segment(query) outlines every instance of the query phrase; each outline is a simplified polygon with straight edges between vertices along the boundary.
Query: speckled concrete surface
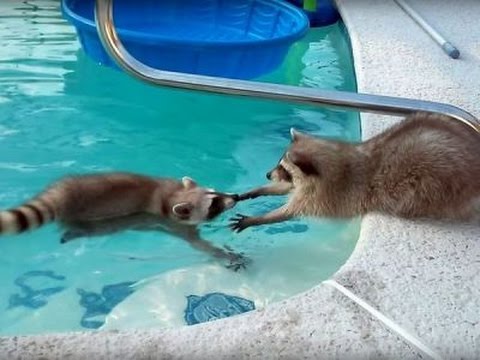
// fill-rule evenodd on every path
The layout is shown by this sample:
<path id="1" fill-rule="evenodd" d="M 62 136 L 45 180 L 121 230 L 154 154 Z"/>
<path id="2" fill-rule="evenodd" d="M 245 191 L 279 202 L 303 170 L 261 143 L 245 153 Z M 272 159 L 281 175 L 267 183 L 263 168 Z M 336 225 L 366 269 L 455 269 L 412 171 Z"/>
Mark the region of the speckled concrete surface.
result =
<path id="1" fill-rule="evenodd" d="M 351 290 L 401 325 L 410 330 L 446 358 L 479 359 L 480 352 L 480 228 L 408 222 L 371 214 L 363 220 L 359 245 L 350 260 L 335 277 L 340 284 L 351 285 Z M 354 55 L 359 91 L 443 102 L 462 107 L 476 116 L 480 117 L 480 29 L 477 16 L 480 12 L 480 1 L 408 1 L 421 14 L 461 51 L 460 60 L 451 59 L 392 1 L 338 0 L 344 20 L 349 27 Z M 368 138 L 398 119 L 368 114 L 362 116 L 363 136 Z"/>
<path id="2" fill-rule="evenodd" d="M 0 338 L 0 359 L 214 359 L 218 358 L 333 359 L 422 358 L 417 351 L 337 291 L 325 285 L 320 285 L 309 291 L 267 308 L 230 319 L 178 329 L 120 333 L 110 332 L 5 338 Z M 475 359 L 480 357 L 480 228 L 413 223 L 371 214 L 364 219 L 360 239 L 354 253 L 347 263 L 334 277 L 338 281 L 418 337 L 448 359 Z M 414 5 L 461 50 L 460 60 L 450 60 L 419 27 L 390 0 L 337 0 L 352 40 L 359 90 L 363 92 L 417 98 L 452 103 L 480 116 L 480 28 L 478 21 L 480 1 L 415 1 Z M 363 137 L 369 137 L 397 119 L 393 118 L 380 122 L 378 115 L 366 115 L 362 117 Z"/>

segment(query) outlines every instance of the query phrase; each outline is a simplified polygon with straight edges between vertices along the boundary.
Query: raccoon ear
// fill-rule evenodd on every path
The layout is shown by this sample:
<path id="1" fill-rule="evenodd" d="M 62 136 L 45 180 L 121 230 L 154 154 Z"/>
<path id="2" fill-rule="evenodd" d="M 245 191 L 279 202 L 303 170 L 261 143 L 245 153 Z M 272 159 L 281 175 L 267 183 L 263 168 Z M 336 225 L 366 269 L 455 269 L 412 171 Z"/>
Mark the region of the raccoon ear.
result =
<path id="1" fill-rule="evenodd" d="M 172 212 L 176 215 L 181 218 L 188 218 L 190 215 L 193 209 L 192 203 L 185 202 L 174 205 L 172 208 Z"/>
<path id="2" fill-rule="evenodd" d="M 292 127 L 290 130 L 291 140 L 292 142 L 296 142 L 297 141 L 301 138 L 305 136 L 305 135 Z"/>
<path id="3" fill-rule="evenodd" d="M 187 176 L 185 176 L 182 178 L 182 182 L 185 188 L 187 189 L 191 189 L 197 186 L 197 183 L 191 178 Z"/>
<path id="4" fill-rule="evenodd" d="M 319 171 L 314 165 L 310 157 L 303 153 L 297 151 L 293 152 L 289 151 L 285 154 L 286 159 L 294 165 L 299 168 L 300 171 L 307 176 L 312 175 L 320 175 Z"/>

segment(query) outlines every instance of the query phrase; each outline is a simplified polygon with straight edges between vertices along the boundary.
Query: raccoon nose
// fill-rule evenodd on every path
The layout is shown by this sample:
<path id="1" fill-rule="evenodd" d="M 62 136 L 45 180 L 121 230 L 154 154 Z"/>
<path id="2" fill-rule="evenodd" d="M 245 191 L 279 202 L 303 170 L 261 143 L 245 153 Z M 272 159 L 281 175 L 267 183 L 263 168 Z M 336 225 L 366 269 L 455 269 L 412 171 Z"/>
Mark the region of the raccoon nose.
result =
<path id="1" fill-rule="evenodd" d="M 266 178 L 269 180 L 271 180 L 271 171 L 266 174 Z"/>

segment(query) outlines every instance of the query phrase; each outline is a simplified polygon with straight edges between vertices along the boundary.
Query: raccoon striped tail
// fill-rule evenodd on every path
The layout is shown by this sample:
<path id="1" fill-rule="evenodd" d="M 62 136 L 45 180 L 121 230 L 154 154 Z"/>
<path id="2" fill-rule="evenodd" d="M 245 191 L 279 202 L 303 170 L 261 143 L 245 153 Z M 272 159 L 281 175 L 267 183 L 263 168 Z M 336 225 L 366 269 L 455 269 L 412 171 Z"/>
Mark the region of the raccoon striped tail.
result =
<path id="1" fill-rule="evenodd" d="M 0 234 L 16 234 L 40 227 L 44 224 L 55 220 L 55 209 L 52 203 L 42 196 L 31 201 L 16 208 L 3 211 L 0 211 Z"/>

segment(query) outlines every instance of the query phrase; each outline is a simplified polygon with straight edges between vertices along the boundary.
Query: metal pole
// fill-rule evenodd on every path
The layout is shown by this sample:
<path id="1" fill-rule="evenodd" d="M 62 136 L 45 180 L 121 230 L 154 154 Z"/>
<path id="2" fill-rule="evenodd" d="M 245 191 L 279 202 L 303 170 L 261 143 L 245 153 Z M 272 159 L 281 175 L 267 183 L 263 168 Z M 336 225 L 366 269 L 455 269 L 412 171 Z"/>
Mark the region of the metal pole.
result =
<path id="1" fill-rule="evenodd" d="M 417 12 L 409 5 L 403 0 L 395 0 L 396 3 L 431 37 L 434 41 L 438 43 L 446 54 L 452 58 L 455 59 L 459 58 L 460 54 L 459 50 L 452 44 L 448 41 L 435 29 Z"/>
<path id="2" fill-rule="evenodd" d="M 300 87 L 231 79 L 164 71 L 152 68 L 142 63 L 129 54 L 120 41 L 113 22 L 112 0 L 96 0 L 95 13 L 96 23 L 100 38 L 106 50 L 115 61 L 119 67 L 132 76 L 149 83 L 164 86 L 222 94 L 287 101 L 297 103 L 312 105 L 355 110 L 401 116 L 419 111 L 447 115 L 463 123 L 480 132 L 480 125 L 475 117 L 469 113 L 457 107 L 447 104 L 402 98 L 354 93 L 350 92 L 332 91 Z"/>

